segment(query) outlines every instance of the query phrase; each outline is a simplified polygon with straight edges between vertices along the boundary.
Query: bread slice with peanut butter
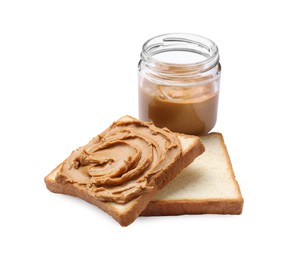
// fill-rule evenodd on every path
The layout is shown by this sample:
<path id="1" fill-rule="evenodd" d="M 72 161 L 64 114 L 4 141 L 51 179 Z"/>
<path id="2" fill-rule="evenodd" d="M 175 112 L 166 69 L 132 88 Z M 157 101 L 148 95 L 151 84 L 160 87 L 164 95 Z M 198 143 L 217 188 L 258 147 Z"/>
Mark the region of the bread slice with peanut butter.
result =
<path id="1" fill-rule="evenodd" d="M 49 174 L 45 178 L 45 182 L 48 189 L 53 192 L 65 194 L 78 197 L 97 206 L 109 214 L 123 226 L 126 226 L 132 223 L 146 207 L 155 194 L 174 178 L 198 156 L 204 152 L 204 146 L 198 137 L 187 135 L 174 133 L 165 128 L 159 128 L 148 122 L 142 122 L 130 116 L 125 116 L 116 121 L 102 133 L 91 140 L 88 144 L 73 151 L 69 157 Z"/>

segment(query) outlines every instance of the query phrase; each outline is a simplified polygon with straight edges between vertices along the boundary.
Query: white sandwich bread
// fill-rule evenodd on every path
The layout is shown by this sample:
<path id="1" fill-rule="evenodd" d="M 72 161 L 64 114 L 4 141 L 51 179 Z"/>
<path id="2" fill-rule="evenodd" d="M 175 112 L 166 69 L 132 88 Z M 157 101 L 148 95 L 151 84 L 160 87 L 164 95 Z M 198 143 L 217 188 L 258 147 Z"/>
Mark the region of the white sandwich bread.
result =
<path id="1" fill-rule="evenodd" d="M 97 206 L 109 214 L 123 226 L 127 226 L 133 222 L 147 206 L 156 193 L 165 186 L 172 180 L 197 157 L 204 152 L 204 147 L 199 137 L 174 133 L 166 129 L 157 128 L 151 123 L 143 122 L 129 116 L 125 116 L 116 121 L 102 133 L 91 140 L 88 144 L 73 151 L 69 157 L 49 174 L 45 178 L 45 182 L 48 189 L 53 192 L 65 194 L 78 197 Z M 153 214 L 158 214 L 158 211 L 148 211 Z"/>
<path id="2" fill-rule="evenodd" d="M 243 198 L 237 181 L 236 180 L 229 156 L 222 134 L 218 133 L 212 133 L 201 137 L 201 139 L 205 147 L 205 152 L 200 156 L 191 164 L 182 171 L 178 176 L 163 189 L 156 194 L 147 207 L 141 214 L 146 216 L 165 215 L 198 214 L 241 214 L 243 207 Z"/>

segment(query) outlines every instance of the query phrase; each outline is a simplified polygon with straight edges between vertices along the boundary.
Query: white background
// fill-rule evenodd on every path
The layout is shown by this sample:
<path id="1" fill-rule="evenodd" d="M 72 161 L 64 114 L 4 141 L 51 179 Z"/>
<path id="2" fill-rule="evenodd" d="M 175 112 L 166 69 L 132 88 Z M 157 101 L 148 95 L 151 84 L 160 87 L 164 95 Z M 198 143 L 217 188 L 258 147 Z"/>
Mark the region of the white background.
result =
<path id="1" fill-rule="evenodd" d="M 181 1 L 154 0 L 150 1 L 63 1 L 59 0 L 39 1 L 11 1 L 0 1 L 0 118 L 1 122 L 0 147 L 0 219 L 1 259 L 100 259 L 122 258 L 127 259 L 233 259 L 257 259 L 263 256 L 269 259 L 285 259 L 286 208 L 285 133 L 285 122 L 286 20 L 284 1 Z M 169 217 L 140 217 L 132 224 L 126 228 L 121 227 L 117 222 L 97 208 L 76 198 L 51 193 L 46 188 L 43 179 L 54 167 L 65 159 L 73 149 L 84 144 L 120 117 L 127 114 L 137 117 L 137 67 L 142 44 L 151 37 L 168 32 L 188 32 L 203 35 L 213 40 L 219 46 L 222 66 L 221 90 L 218 121 L 214 130 L 223 133 L 245 201 L 243 214 L 239 216 L 206 215 Z"/>

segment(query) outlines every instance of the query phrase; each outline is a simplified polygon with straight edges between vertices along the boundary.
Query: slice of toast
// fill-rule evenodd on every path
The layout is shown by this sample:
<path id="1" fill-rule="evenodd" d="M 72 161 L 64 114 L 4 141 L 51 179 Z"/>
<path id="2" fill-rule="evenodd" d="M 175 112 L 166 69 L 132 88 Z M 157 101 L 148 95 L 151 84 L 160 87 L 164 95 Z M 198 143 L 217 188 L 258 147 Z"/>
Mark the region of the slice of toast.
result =
<path id="1" fill-rule="evenodd" d="M 236 180 L 229 156 L 222 134 L 218 133 L 212 133 L 201 137 L 201 139 L 205 147 L 205 151 L 203 155 L 199 156 L 193 163 L 186 168 L 171 182 L 163 189 L 158 192 L 146 208 L 141 214 L 146 216 L 165 215 L 198 214 L 241 214 L 243 207 L 243 199 L 240 190 L 239 185 Z"/>
<path id="2" fill-rule="evenodd" d="M 86 145 L 74 151 L 68 158 L 45 177 L 45 182 L 48 189 L 53 192 L 65 194 L 78 197 L 97 206 L 109 214 L 123 226 L 127 226 L 135 220 L 146 207 L 154 195 L 168 183 L 197 157 L 204 152 L 204 146 L 198 137 L 181 134 L 173 133 L 167 129 L 156 128 L 152 123 L 142 122 L 130 116 L 125 116 L 115 122 L 101 134 L 94 138 Z M 138 171 L 147 159 L 147 154 L 152 160 L 149 166 L 145 167 L 145 171 Z M 142 161 L 133 162 L 133 158 L 138 158 L 138 154 L 142 157 Z M 114 154 L 114 158 L 106 158 L 112 154 Z M 117 156 L 122 156 L 125 158 L 118 160 Z M 115 165 L 119 166 L 116 168 L 111 168 Z M 129 146 L 125 146 L 127 141 Z"/>

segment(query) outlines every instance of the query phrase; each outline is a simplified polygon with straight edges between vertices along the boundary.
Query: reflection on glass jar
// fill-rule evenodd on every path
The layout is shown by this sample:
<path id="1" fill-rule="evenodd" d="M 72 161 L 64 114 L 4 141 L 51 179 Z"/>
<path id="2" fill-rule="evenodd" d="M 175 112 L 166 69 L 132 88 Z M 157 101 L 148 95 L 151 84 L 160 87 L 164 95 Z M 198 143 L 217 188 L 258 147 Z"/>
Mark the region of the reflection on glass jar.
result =
<path id="1" fill-rule="evenodd" d="M 215 126 L 217 115 L 220 73 L 221 69 L 219 62 L 219 52 L 217 46 L 210 40 L 197 35 L 187 34 L 165 34 L 151 39 L 143 45 L 139 67 L 139 119 L 146 121 L 153 121 L 156 126 L 169 128 L 172 131 L 198 135 L 207 133 Z"/>

